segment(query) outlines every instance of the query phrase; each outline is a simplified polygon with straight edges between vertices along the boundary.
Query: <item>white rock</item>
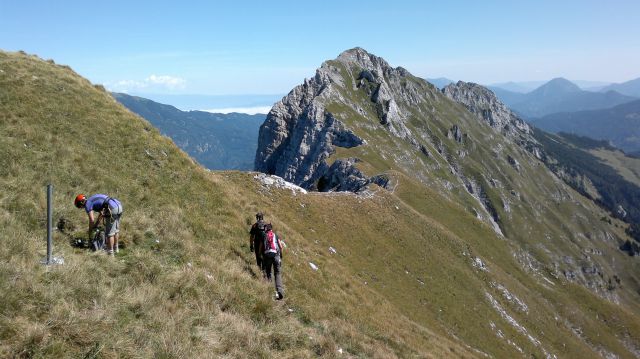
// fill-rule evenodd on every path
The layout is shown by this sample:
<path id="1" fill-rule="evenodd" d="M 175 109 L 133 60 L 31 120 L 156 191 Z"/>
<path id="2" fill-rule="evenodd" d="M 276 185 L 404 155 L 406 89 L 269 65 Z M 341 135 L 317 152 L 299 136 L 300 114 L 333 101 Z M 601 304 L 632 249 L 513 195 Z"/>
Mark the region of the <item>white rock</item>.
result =
<path id="1" fill-rule="evenodd" d="M 287 189 L 291 190 L 294 195 L 298 192 L 304 194 L 308 193 L 305 189 L 294 184 L 286 181 L 282 178 L 278 176 L 273 175 L 269 175 L 262 173 L 255 175 L 253 178 L 261 182 L 264 186 L 269 187 L 275 187 L 281 189 Z M 303 208 L 304 206 L 302 203 L 301 205 Z"/>
<path id="2" fill-rule="evenodd" d="M 477 268 L 483 271 L 488 271 L 488 269 L 485 264 L 479 257 L 475 257 L 472 263 L 473 267 Z"/>

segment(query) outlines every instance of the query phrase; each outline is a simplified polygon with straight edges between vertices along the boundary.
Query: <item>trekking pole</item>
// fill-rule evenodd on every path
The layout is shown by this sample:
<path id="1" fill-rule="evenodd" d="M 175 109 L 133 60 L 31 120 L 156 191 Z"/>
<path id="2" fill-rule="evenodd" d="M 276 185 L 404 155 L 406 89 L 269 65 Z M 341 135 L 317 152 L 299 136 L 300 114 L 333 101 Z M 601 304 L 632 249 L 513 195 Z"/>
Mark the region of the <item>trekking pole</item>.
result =
<path id="1" fill-rule="evenodd" d="M 53 185 L 48 183 L 47 188 L 47 253 L 46 264 L 48 265 L 52 263 L 52 251 L 53 247 L 52 238 L 52 214 L 53 210 L 52 205 L 52 201 Z"/>

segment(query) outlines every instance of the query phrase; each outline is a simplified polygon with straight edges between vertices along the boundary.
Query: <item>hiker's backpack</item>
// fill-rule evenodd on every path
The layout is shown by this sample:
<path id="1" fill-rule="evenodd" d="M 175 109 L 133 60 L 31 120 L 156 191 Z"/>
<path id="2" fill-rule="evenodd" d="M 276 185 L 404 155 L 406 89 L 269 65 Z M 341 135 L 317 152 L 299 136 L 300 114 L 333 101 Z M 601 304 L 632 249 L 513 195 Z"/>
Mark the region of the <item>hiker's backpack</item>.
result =
<path id="1" fill-rule="evenodd" d="M 273 231 L 268 231 L 265 236 L 264 247 L 264 252 L 265 256 L 271 257 L 275 257 L 278 253 L 279 252 L 278 243 L 277 237 Z"/>
<path id="2" fill-rule="evenodd" d="M 266 223 L 261 220 L 256 223 L 256 241 L 259 243 L 264 243 L 266 236 Z"/>
<path id="3" fill-rule="evenodd" d="M 103 205 L 101 210 L 101 214 L 106 218 L 112 218 L 112 214 L 111 209 L 109 205 L 109 201 L 111 200 L 111 197 L 108 197 L 104 200 Z"/>
<path id="4" fill-rule="evenodd" d="M 93 239 L 91 240 L 90 247 L 92 251 L 97 251 L 102 250 L 105 248 L 106 240 L 106 235 L 105 231 L 98 229 L 95 234 Z"/>

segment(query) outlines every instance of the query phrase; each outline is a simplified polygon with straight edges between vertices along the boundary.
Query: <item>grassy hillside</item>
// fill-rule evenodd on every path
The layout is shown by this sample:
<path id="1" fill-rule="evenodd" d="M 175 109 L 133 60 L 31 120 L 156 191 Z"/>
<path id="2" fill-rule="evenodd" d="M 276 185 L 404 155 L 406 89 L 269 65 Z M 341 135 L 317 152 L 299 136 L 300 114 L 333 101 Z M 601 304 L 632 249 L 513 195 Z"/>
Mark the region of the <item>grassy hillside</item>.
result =
<path id="1" fill-rule="evenodd" d="M 614 150 L 609 150 L 602 148 L 590 150 L 590 152 L 607 163 L 617 171 L 628 181 L 640 187 L 640 158 L 627 156 L 620 151 Z"/>
<path id="2" fill-rule="evenodd" d="M 544 146 L 546 152 L 555 159 L 557 163 L 550 163 L 549 166 L 559 173 L 565 173 L 570 177 L 581 180 L 573 180 L 574 188 L 584 194 L 589 196 L 618 217 L 630 223 L 640 223 L 640 189 L 637 176 L 638 170 L 637 160 L 628 157 L 605 142 L 568 134 L 555 135 L 536 129 L 535 136 Z M 624 214 L 617 213 L 620 205 L 624 210 Z M 584 177 L 587 181 L 581 181 Z"/>
<path id="3" fill-rule="evenodd" d="M 608 247 L 591 238 L 568 239 L 564 244 L 531 236 L 545 245 L 525 240 L 526 234 L 507 241 L 476 217 L 454 191 L 443 196 L 438 187 L 427 187 L 405 168 L 389 170 L 397 185 L 395 191 L 373 190 L 364 194 L 303 194 L 264 186 L 249 173 L 210 172 L 200 167 L 148 123 L 126 110 L 99 86 L 94 86 L 66 67 L 23 54 L 0 52 L 0 244 L 0 356 L 5 357 L 341 357 L 508 357 L 521 356 L 596 357 L 610 352 L 623 357 L 638 356 L 640 325 L 637 300 L 637 261 L 606 252 L 606 258 L 630 273 L 620 275 L 622 289 L 617 288 L 619 304 L 601 298 L 585 287 L 557 276 L 559 269 L 528 254 L 568 246 L 573 254 L 588 247 L 608 252 Z M 125 208 L 122 239 L 126 246 L 114 259 L 70 246 L 70 240 L 84 235 L 86 216 L 71 204 L 76 193 L 106 192 L 122 200 Z M 248 247 L 247 232 L 255 211 L 262 210 L 288 244 L 284 257 L 285 301 L 273 301 L 273 287 L 259 280 Z M 63 266 L 46 267 L 38 263 L 45 253 L 45 184 L 51 182 L 55 187 L 55 219 L 65 218 L 71 224 L 55 234 L 55 254 L 65 258 Z M 549 203 L 545 208 L 560 216 L 577 208 L 563 203 Z M 369 152 L 371 168 L 387 165 L 389 160 Z M 608 230 L 618 236 L 625 236 L 615 219 Z M 531 224 L 515 222 L 504 228 L 508 233 Z M 539 203 L 521 187 L 522 196 L 533 203 Z M 574 193 L 574 202 L 592 208 Z M 461 106 L 453 114 L 466 117 Z M 565 223 L 572 230 L 579 224 Z M 437 176 L 448 176 L 443 168 Z"/>

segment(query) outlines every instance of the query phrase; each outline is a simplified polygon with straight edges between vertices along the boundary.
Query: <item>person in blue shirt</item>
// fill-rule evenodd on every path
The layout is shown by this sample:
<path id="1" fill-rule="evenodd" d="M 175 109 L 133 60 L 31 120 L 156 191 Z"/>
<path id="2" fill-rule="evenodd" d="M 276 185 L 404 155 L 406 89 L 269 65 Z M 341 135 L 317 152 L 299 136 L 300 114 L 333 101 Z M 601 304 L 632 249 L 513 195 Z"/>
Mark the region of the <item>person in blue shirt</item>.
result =
<path id="1" fill-rule="evenodd" d="M 74 203 L 77 208 L 84 208 L 89 218 L 89 236 L 91 236 L 91 232 L 98 226 L 100 218 L 96 219 L 94 213 L 98 213 L 105 220 L 105 230 L 107 238 L 107 251 L 111 256 L 118 252 L 118 246 L 120 227 L 120 219 L 123 212 L 123 208 L 121 202 L 115 198 L 102 194 L 94 194 L 88 198 L 83 194 L 79 194 L 75 199 Z"/>

